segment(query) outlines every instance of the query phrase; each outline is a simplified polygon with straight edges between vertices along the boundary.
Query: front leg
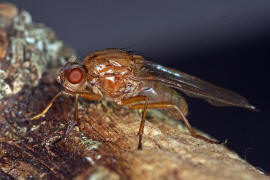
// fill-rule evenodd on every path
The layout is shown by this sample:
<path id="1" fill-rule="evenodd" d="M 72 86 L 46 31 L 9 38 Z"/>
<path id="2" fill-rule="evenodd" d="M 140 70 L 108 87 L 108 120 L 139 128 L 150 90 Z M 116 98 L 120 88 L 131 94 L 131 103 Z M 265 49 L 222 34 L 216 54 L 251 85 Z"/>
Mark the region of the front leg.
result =
<path id="1" fill-rule="evenodd" d="M 74 109 L 74 117 L 70 122 L 66 130 L 65 135 L 66 136 L 68 135 L 78 121 L 78 94 L 75 94 Z"/>
<path id="2" fill-rule="evenodd" d="M 64 139 L 70 132 L 78 122 L 78 98 L 81 97 L 88 100 L 97 101 L 102 99 L 102 96 L 96 94 L 90 93 L 86 91 L 82 91 L 84 92 L 77 92 L 76 94 L 72 94 L 75 96 L 74 101 L 74 116 L 72 120 L 70 121 L 65 133 L 64 137 L 62 137 L 54 143 L 58 143 Z"/>
<path id="3" fill-rule="evenodd" d="M 45 115 L 49 109 L 50 109 L 54 102 L 59 96 L 63 94 L 63 91 L 62 91 L 58 93 L 57 92 L 57 96 L 56 94 L 53 98 L 41 113 L 38 114 L 31 118 L 29 119 L 32 120 L 37 119 L 43 116 L 45 116 Z"/>
<path id="4" fill-rule="evenodd" d="M 75 94 L 74 109 L 74 116 L 72 120 L 70 121 L 68 126 L 65 132 L 64 136 L 60 137 L 58 140 L 53 143 L 54 144 L 56 144 L 60 142 L 68 136 L 70 132 L 74 127 L 75 125 L 78 121 L 78 94 Z"/>
<path id="5" fill-rule="evenodd" d="M 66 131 L 65 135 L 66 137 L 73 128 L 78 121 L 78 98 L 81 97 L 85 99 L 91 100 L 94 101 L 100 100 L 103 98 L 100 95 L 94 94 L 87 92 L 79 92 L 75 94 L 74 109 L 74 117 L 69 124 L 69 125 Z"/>

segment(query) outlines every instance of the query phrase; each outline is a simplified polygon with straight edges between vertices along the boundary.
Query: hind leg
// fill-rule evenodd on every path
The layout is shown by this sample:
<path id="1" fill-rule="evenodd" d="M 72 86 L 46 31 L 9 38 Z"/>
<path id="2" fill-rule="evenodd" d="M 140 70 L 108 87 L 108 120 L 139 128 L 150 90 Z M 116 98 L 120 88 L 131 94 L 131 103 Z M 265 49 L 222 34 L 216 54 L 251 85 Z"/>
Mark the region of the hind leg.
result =
<path id="1" fill-rule="evenodd" d="M 165 102 L 161 102 L 159 103 L 149 103 L 148 105 L 148 109 L 172 109 L 176 110 L 179 114 L 181 118 L 184 122 L 192 136 L 203 140 L 210 143 L 215 144 L 220 144 L 225 143 L 223 142 L 212 140 L 208 138 L 198 134 L 194 131 L 188 120 L 185 116 L 184 114 L 179 107 L 173 104 Z M 134 109 L 142 109 L 144 105 L 145 104 L 136 104 L 134 105 L 130 105 L 129 108 Z M 226 141 L 224 142 L 226 143 Z"/>

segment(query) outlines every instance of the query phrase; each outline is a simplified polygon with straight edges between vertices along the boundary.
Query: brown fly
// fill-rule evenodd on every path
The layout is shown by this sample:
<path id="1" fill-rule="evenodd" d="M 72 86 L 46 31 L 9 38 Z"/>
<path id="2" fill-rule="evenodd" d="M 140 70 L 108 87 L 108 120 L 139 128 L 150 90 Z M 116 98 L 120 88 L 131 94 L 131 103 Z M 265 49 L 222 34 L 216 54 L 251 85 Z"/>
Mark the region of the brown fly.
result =
<path id="1" fill-rule="evenodd" d="M 186 101 L 174 88 L 189 96 L 204 99 L 214 106 L 235 106 L 251 110 L 257 109 L 249 103 L 247 99 L 233 92 L 211 84 L 205 81 L 182 72 L 156 64 L 146 60 L 141 56 L 128 53 L 118 49 L 107 49 L 92 53 L 85 58 L 82 64 L 73 62 L 69 62 L 58 72 L 57 81 L 65 88 L 55 96 L 41 113 L 31 118 L 31 120 L 44 116 L 52 105 L 56 98 L 63 94 L 75 96 L 74 119 L 67 131 L 68 133 L 74 125 L 74 121 L 78 122 L 78 98 L 81 97 L 89 100 L 100 101 L 105 96 L 120 105 L 127 105 L 130 109 L 143 110 L 139 131 L 139 138 L 138 149 L 142 149 L 142 139 L 144 128 L 146 113 L 147 109 L 166 109 L 173 117 L 184 121 L 192 136 L 202 139 L 208 142 L 217 144 L 222 142 L 212 140 L 198 134 L 193 130 L 187 118 L 188 108 Z"/>

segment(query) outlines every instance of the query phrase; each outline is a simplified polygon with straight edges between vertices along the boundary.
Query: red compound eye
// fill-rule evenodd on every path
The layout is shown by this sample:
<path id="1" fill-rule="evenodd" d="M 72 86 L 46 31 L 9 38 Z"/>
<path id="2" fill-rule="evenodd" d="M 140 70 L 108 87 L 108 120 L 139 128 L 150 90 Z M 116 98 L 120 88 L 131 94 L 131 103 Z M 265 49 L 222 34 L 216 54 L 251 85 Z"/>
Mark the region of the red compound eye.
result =
<path id="1" fill-rule="evenodd" d="M 83 76 L 83 74 L 81 70 L 82 69 L 76 68 L 75 68 L 71 70 L 67 77 L 68 81 L 73 84 L 77 84 L 78 83 L 82 80 Z"/>

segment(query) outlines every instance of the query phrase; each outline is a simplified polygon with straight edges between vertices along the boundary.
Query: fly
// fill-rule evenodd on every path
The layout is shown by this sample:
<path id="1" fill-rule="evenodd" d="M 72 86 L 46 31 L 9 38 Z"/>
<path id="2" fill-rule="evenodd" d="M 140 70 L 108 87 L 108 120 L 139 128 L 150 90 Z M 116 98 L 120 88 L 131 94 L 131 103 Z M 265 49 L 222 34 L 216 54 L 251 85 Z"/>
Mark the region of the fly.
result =
<path id="1" fill-rule="evenodd" d="M 70 95 L 75 97 L 74 106 L 74 118 L 67 130 L 66 135 L 70 131 L 78 120 L 78 97 L 94 101 L 100 101 L 105 96 L 122 106 L 127 106 L 131 109 L 142 110 L 142 116 L 138 134 L 139 138 L 138 149 L 142 149 L 142 140 L 147 109 L 161 109 L 166 110 L 174 117 L 180 120 L 183 120 L 189 131 L 192 136 L 214 144 L 218 144 L 223 142 L 213 140 L 198 134 L 194 131 L 187 118 L 188 108 L 186 101 L 176 90 L 178 90 L 187 95 L 193 97 L 201 98 L 207 101 L 214 106 L 235 106 L 246 109 L 256 111 L 256 107 L 252 106 L 245 97 L 233 92 L 214 85 L 195 77 L 174 69 L 165 67 L 146 60 L 142 56 L 131 54 L 118 49 L 106 49 L 92 53 L 85 58 L 82 64 L 74 62 L 69 62 L 59 70 L 57 80 L 65 89 L 59 92 L 50 102 L 41 113 L 31 118 L 31 120 L 44 116 L 52 105 L 56 98 L 63 94 Z"/>

